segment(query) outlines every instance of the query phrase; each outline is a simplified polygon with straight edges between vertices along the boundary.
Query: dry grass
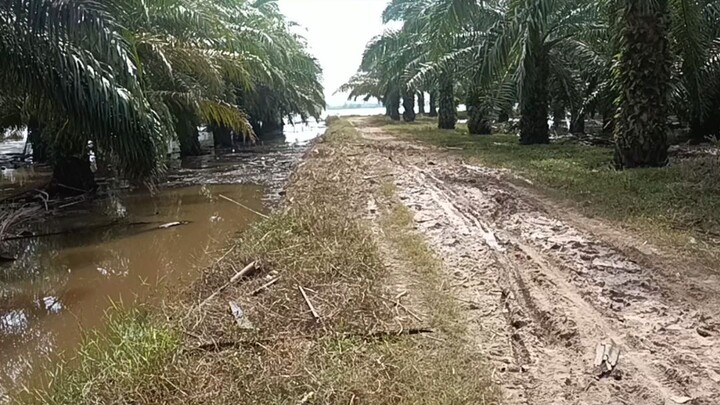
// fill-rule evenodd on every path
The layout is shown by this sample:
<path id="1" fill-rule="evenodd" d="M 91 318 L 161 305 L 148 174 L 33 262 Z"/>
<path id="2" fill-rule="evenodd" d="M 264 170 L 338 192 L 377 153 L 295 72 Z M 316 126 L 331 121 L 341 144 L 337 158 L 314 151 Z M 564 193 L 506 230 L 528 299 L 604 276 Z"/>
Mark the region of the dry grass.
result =
<path id="1" fill-rule="evenodd" d="M 441 262 L 428 247 L 423 236 L 415 231 L 413 216 L 409 209 L 399 201 L 395 193 L 395 186 L 391 183 L 383 183 L 383 193 L 386 198 L 387 207 L 380 221 L 383 231 L 394 250 L 400 254 L 402 260 L 406 262 L 413 272 L 414 279 L 422 281 L 417 284 L 421 289 L 423 300 L 432 310 L 432 322 L 434 326 L 455 337 L 462 337 L 466 330 L 459 321 L 461 320 L 457 306 L 453 300 L 448 297 L 449 293 L 442 289 L 443 281 L 441 270 Z"/>
<path id="2" fill-rule="evenodd" d="M 200 339 L 190 339 L 190 347 L 213 342 L 234 342 L 232 349 L 224 351 L 206 350 L 188 352 L 175 364 L 174 385 L 194 387 L 184 391 L 202 393 L 191 399 L 182 398 L 187 403 L 298 403 L 305 399 L 310 403 L 435 404 L 466 403 L 491 403 L 492 393 L 477 367 L 483 363 L 470 353 L 464 353 L 462 345 L 450 344 L 442 329 L 431 335 L 408 335 L 408 331 L 426 326 L 408 316 L 399 316 L 390 274 L 376 245 L 370 224 L 364 218 L 368 196 L 383 194 L 379 184 L 361 181 L 364 174 L 377 169 L 364 160 L 358 133 L 345 121 L 336 121 L 295 177 L 289 191 L 287 208 L 243 237 L 233 261 L 236 265 L 206 276 L 200 287 L 203 296 L 219 286 L 248 261 L 259 261 L 261 270 L 256 276 L 218 297 L 217 302 L 185 322 L 190 334 Z M 257 330 L 240 331 L 228 314 L 226 302 L 231 299 L 238 301 Z M 270 277 L 280 277 L 280 281 L 257 296 L 250 295 Z M 302 285 L 322 320 L 316 321 L 299 291 Z M 181 399 L 169 389 L 161 399 L 167 402 Z"/>

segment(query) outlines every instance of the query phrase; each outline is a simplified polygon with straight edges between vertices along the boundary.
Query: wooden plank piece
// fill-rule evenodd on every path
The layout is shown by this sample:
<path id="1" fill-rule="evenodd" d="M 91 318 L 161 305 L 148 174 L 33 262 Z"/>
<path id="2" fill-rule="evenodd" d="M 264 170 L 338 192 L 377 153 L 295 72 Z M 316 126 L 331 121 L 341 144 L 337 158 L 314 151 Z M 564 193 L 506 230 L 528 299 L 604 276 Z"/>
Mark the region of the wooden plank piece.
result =
<path id="1" fill-rule="evenodd" d="M 608 356 L 608 364 L 613 368 L 615 368 L 618 362 L 620 354 L 620 347 L 614 342 L 613 341 L 610 348 L 610 352 Z"/>
<path id="2" fill-rule="evenodd" d="M 599 343 L 596 348 L 595 356 L 594 361 L 594 366 L 599 368 L 602 364 L 605 351 L 605 344 L 601 343 Z"/>

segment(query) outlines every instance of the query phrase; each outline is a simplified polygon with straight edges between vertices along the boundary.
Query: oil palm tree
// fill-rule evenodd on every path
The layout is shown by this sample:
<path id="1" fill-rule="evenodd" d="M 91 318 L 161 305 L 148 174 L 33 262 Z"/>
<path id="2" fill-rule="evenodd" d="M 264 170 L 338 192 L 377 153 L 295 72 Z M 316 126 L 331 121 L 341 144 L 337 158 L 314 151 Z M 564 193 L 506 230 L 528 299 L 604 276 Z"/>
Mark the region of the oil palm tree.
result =
<path id="1" fill-rule="evenodd" d="M 410 77 L 407 82 L 408 87 L 433 81 L 437 84 L 437 92 L 431 92 L 431 116 L 434 109 L 436 95 L 439 103 L 438 126 L 442 129 L 454 129 L 457 121 L 456 104 L 455 98 L 459 94 L 464 94 L 470 117 L 469 128 L 471 133 L 487 133 L 489 128 L 488 122 L 485 118 L 486 109 L 482 86 L 477 80 L 477 59 L 472 50 L 478 40 L 501 16 L 497 8 L 485 3 L 472 0 L 428 0 L 416 2 L 410 2 L 406 0 L 395 0 L 390 3 L 385 11 L 384 16 L 386 21 L 399 20 L 404 22 L 406 31 L 414 33 L 414 50 L 416 54 L 415 60 L 407 69 L 407 73 Z"/>
<path id="2" fill-rule="evenodd" d="M 615 164 L 621 168 L 628 168 L 650 166 L 661 166 L 667 164 L 667 138 L 668 126 L 667 121 L 672 62 L 668 33 L 670 21 L 670 14 L 667 0 L 656 0 L 645 2 L 625 0 L 622 8 L 621 53 L 617 65 L 616 78 L 619 91 L 618 110 L 615 132 L 616 143 Z"/>
<path id="3" fill-rule="evenodd" d="M 0 68 L 2 94 L 19 98 L 25 107 L 15 124 L 30 125 L 31 136 L 41 144 L 48 144 L 56 162 L 64 156 L 81 153 L 86 139 L 94 139 L 102 152 L 125 174 L 134 177 L 146 177 L 159 172 L 168 140 L 177 137 L 185 153 L 197 152 L 197 126 L 202 123 L 230 129 L 251 137 L 256 123 L 282 122 L 281 116 L 319 116 L 324 107 L 319 64 L 307 52 L 304 40 L 291 32 L 291 25 L 279 11 L 276 2 L 269 0 L 121 0 L 104 5 L 90 0 L 10 0 L 0 4 L 0 53 L 9 61 Z"/>
<path id="4" fill-rule="evenodd" d="M 349 98 L 364 96 L 368 99 L 375 96 L 387 106 L 387 115 L 394 120 L 400 120 L 399 108 L 402 100 L 405 112 L 402 117 L 407 121 L 414 121 L 414 90 L 406 86 L 405 77 L 406 68 L 414 55 L 412 45 L 411 34 L 404 30 L 388 30 L 369 42 L 364 52 L 359 72 L 352 77 L 350 81 L 339 88 L 337 92 L 350 92 Z"/>
<path id="5" fill-rule="evenodd" d="M 212 0 L 125 0 L 117 3 L 118 14 L 124 16 L 123 23 L 145 67 L 147 92 L 159 111 L 167 111 L 178 135 L 182 149 L 187 153 L 197 152 L 197 123 L 203 122 L 216 129 L 216 144 L 228 146 L 230 130 L 244 136 L 253 137 L 254 129 L 260 132 L 281 128 L 284 116 L 298 114 L 305 120 L 309 115 L 318 117 L 323 108 L 322 87 L 319 83 L 320 68 L 313 58 L 308 55 L 300 38 L 290 33 L 288 25 L 274 2 L 268 1 L 251 3 L 246 1 L 224 2 Z"/>
<path id="6" fill-rule="evenodd" d="M 43 122 L 43 136 L 49 144 L 54 144 L 57 152 L 76 151 L 89 139 L 95 139 L 102 148 L 115 156 L 119 168 L 129 175 L 141 177 L 152 174 L 157 169 L 159 152 L 168 133 L 147 101 L 141 85 L 138 72 L 139 62 L 130 45 L 116 29 L 116 22 L 107 8 L 95 1 L 83 0 L 54 1 L 48 0 L 9 0 L 0 3 L 0 53 L 5 61 L 0 68 L 0 85 L 4 94 L 12 94 L 28 100 L 29 112 L 25 119 Z"/>
<path id="7" fill-rule="evenodd" d="M 520 104 L 520 142 L 524 144 L 549 143 L 548 125 L 549 85 L 551 78 L 569 93 L 574 88 L 572 71 L 567 68 L 564 55 L 573 49 L 586 47 L 582 40 L 588 33 L 605 32 L 606 28 L 599 18 L 599 9 L 596 3 L 584 0 L 576 1 L 519 0 L 509 2 L 500 10 L 504 17 L 488 30 L 485 40 L 478 42 L 477 49 L 482 56 L 479 62 L 484 82 L 512 83 L 503 94 L 516 96 Z M 498 6 L 502 6 L 504 2 L 498 2 Z"/>
<path id="8" fill-rule="evenodd" d="M 463 21 L 471 16 L 465 13 L 469 9 L 468 5 L 476 2 L 469 0 L 452 1 L 448 0 L 423 0 L 419 1 L 399 0 L 392 0 L 386 8 L 383 14 L 383 22 L 400 21 L 404 23 L 403 30 L 412 41 L 411 49 L 414 54 L 412 66 L 409 70 L 407 66 L 402 67 L 407 75 L 413 76 L 412 71 L 422 67 L 427 61 L 433 59 L 449 46 L 451 39 L 451 33 L 455 32 L 462 27 Z M 455 66 L 451 63 L 444 63 L 436 72 L 438 111 L 438 128 L 443 129 L 454 129 L 457 121 L 457 113 L 455 99 Z M 417 81 L 408 81 L 404 85 L 412 88 Z"/>
<path id="9" fill-rule="evenodd" d="M 291 122 L 298 117 L 304 122 L 311 117 L 318 119 L 325 107 L 323 88 L 320 82 L 322 71 L 317 60 L 308 53 L 305 39 L 292 32 L 293 23 L 287 20 L 274 0 L 245 1 L 245 9 L 237 15 L 243 18 L 236 19 L 235 26 L 242 27 L 239 43 L 249 47 L 245 49 L 253 56 L 248 60 L 257 62 L 258 72 L 253 74 L 252 87 L 238 89 L 238 105 L 247 112 L 254 127 L 259 133 L 276 131 L 282 127 L 284 119 Z"/>

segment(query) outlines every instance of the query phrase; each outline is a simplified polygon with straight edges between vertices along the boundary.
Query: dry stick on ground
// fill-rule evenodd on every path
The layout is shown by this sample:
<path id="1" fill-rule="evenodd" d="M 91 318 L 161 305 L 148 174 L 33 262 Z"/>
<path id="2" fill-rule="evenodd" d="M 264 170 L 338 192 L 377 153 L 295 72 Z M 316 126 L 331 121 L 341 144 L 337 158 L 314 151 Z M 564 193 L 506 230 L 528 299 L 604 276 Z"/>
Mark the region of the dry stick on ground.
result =
<path id="1" fill-rule="evenodd" d="M 321 321 L 320 320 L 320 316 L 319 315 L 310 301 L 305 291 L 302 286 L 298 286 L 299 289 L 307 305 L 308 306 L 317 322 Z"/>
<path id="2" fill-rule="evenodd" d="M 199 304 L 198 308 L 202 307 L 213 298 L 233 284 L 256 269 L 256 263 L 254 260 L 239 272 L 234 275 L 229 281 L 214 292 Z"/>
<path id="3" fill-rule="evenodd" d="M 232 199 L 221 194 L 218 195 L 218 196 L 243 208 L 263 218 L 267 219 L 270 217 L 257 211 L 243 204 Z"/>
<path id="4" fill-rule="evenodd" d="M 267 283 L 261 286 L 252 292 L 251 295 L 255 296 L 259 294 L 266 289 L 271 286 L 278 282 L 280 279 L 280 277 L 276 277 Z"/>
<path id="5" fill-rule="evenodd" d="M 253 261 L 240 271 L 233 276 L 228 284 L 228 286 L 236 282 L 247 275 L 251 272 L 255 270 L 256 266 L 256 262 L 254 261 Z"/>

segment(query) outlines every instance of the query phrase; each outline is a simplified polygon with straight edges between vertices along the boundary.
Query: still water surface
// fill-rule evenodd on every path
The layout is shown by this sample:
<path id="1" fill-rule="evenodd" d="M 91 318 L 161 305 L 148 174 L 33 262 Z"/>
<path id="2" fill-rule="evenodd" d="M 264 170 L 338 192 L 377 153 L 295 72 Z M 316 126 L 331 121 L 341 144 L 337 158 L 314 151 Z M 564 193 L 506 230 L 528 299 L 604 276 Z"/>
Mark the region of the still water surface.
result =
<path id="1" fill-rule="evenodd" d="M 160 299 L 169 288 L 180 288 L 198 276 L 202 268 L 211 264 L 220 249 L 226 248 L 228 239 L 257 219 L 256 215 L 220 197 L 223 195 L 259 211 L 263 211 L 263 189 L 257 186 L 213 185 L 161 190 L 155 197 L 143 191 L 122 196 L 121 206 L 108 203 L 94 205 L 91 211 L 79 212 L 38 228 L 40 232 L 75 229 L 67 234 L 34 239 L 18 243 L 21 250 L 17 262 L 0 270 L 0 362 L 3 366 L 0 375 L 0 393 L 31 382 L 48 359 L 61 352 L 74 350 L 85 331 L 102 328 L 106 311 L 116 302 L 127 306 Z M 101 227 L 109 221 L 108 212 L 116 213 L 118 209 L 127 211 L 126 223 L 140 222 L 148 224 Z M 187 225 L 158 230 L 160 225 L 176 221 L 189 221 Z"/>

